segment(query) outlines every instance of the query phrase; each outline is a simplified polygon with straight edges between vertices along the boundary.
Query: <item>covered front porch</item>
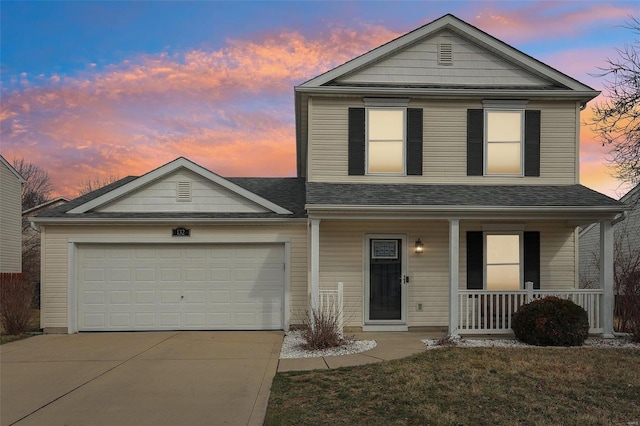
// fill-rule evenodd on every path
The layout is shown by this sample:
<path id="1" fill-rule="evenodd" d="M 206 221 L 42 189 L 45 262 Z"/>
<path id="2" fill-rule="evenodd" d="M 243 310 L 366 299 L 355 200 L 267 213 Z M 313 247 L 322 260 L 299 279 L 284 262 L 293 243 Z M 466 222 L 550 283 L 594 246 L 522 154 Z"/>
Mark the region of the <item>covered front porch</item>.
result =
<path id="1" fill-rule="evenodd" d="M 434 185 L 412 184 L 343 184 L 308 182 L 307 187 L 309 262 L 308 296 L 311 310 L 321 308 L 320 293 L 338 295 L 337 284 L 342 281 L 344 305 L 340 306 L 346 326 L 369 331 L 396 331 L 416 329 L 445 329 L 450 335 L 511 333 L 511 316 L 524 303 L 549 295 L 571 299 L 588 311 L 592 333 L 613 337 L 613 222 L 620 219 L 627 206 L 580 185 Z M 596 222 L 600 223 L 600 289 L 580 290 L 578 284 L 578 228 Z M 423 250 L 418 250 L 419 242 L 425 245 Z"/>
<path id="2" fill-rule="evenodd" d="M 459 269 L 460 255 L 460 219 L 451 219 L 449 223 L 450 242 L 449 251 L 450 260 L 449 281 L 449 318 L 448 331 L 450 335 L 467 334 L 509 334 L 513 332 L 511 328 L 511 318 L 519 307 L 536 299 L 551 296 L 570 300 L 582 307 L 587 312 L 591 334 L 600 334 L 606 337 L 613 337 L 614 288 L 613 283 L 613 235 L 612 220 L 600 220 L 600 249 L 601 254 L 600 289 L 578 289 L 577 280 L 573 289 L 545 289 L 531 281 L 524 282 L 521 290 L 489 290 L 461 289 Z"/>
<path id="3" fill-rule="evenodd" d="M 591 290 L 578 289 L 574 265 L 576 261 L 575 228 L 565 221 L 547 220 L 494 221 L 473 219 L 422 219 L 384 220 L 380 218 L 352 221 L 345 218 L 313 219 L 309 220 L 310 263 L 309 308 L 336 315 L 340 323 L 352 329 L 393 331 L 419 329 L 446 329 L 449 335 L 496 334 L 511 334 L 511 317 L 523 304 L 549 295 L 572 300 L 588 312 L 591 334 L 600 334 L 609 337 L 613 336 L 613 246 L 611 220 L 601 220 L 602 270 L 602 288 Z M 502 290 L 486 288 L 487 264 L 484 265 L 485 283 L 484 288 L 470 288 L 469 244 L 470 230 L 481 229 L 481 222 L 490 235 L 497 230 L 516 229 L 524 239 L 524 231 L 539 235 L 538 273 L 534 276 L 538 283 L 521 280 L 532 276 L 524 274 L 525 262 L 521 262 L 520 284 L 514 289 Z M 396 238 L 407 259 L 400 270 L 398 292 L 403 300 L 398 321 L 372 321 L 370 304 L 371 242 L 381 238 Z M 415 244 L 419 240 L 424 241 L 426 251 L 420 254 Z M 347 247 L 349 251 L 341 252 L 339 247 Z"/>

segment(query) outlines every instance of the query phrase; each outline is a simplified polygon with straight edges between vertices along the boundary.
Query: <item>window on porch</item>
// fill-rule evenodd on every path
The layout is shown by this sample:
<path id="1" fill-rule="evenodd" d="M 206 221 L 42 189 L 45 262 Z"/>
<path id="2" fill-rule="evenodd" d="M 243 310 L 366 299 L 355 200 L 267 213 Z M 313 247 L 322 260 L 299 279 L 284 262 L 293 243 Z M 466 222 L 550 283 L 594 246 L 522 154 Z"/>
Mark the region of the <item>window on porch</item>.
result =
<path id="1" fill-rule="evenodd" d="M 486 254 L 485 266 L 486 278 L 486 290 L 520 290 L 522 264 L 521 257 L 521 234 L 485 234 Z"/>
<path id="2" fill-rule="evenodd" d="M 540 289 L 540 233 L 536 231 L 494 232 L 470 231 L 466 233 L 467 245 L 467 289 L 472 290 L 507 291 L 524 289 L 524 282 L 532 281 L 535 289 Z"/>

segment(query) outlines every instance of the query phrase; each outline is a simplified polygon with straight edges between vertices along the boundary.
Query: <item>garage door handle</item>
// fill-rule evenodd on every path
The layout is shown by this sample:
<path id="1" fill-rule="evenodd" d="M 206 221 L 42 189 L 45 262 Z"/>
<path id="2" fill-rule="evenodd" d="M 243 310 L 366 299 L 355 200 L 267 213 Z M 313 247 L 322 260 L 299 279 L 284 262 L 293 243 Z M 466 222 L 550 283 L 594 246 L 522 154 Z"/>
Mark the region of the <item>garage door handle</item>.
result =
<path id="1" fill-rule="evenodd" d="M 184 296 L 182 294 L 181 299 L 184 299 Z"/>

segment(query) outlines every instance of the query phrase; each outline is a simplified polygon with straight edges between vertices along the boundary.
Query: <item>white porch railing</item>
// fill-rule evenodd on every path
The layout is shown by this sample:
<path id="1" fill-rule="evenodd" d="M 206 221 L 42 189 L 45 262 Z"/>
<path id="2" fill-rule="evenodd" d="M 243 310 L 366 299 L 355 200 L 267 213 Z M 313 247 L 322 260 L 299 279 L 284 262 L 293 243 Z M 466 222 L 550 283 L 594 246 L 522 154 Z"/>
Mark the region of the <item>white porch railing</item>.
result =
<path id="1" fill-rule="evenodd" d="M 344 324 L 343 307 L 343 283 L 339 282 L 336 290 L 319 290 L 318 307 L 319 312 L 329 318 L 336 318 L 338 327 L 338 329 L 342 332 Z"/>
<path id="2" fill-rule="evenodd" d="M 458 290 L 458 295 L 459 333 L 468 334 L 501 334 L 512 333 L 511 324 L 512 315 L 523 305 L 535 299 L 551 296 L 571 300 L 586 310 L 590 326 L 590 334 L 603 333 L 604 329 L 603 318 L 601 318 L 601 306 L 604 296 L 604 291 L 600 289 L 590 290 L 575 289 L 569 290 L 537 290 L 530 289 L 517 291 Z"/>

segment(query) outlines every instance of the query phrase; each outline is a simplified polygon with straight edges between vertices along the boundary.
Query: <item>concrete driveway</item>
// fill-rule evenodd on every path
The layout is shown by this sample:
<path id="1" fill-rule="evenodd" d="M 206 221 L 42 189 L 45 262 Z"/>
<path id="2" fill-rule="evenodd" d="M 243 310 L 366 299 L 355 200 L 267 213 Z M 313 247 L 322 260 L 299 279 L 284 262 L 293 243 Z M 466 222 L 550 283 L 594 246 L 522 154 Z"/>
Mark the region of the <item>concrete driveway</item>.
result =
<path id="1" fill-rule="evenodd" d="M 1 425 L 260 425 L 264 418 L 272 379 L 276 371 L 283 332 L 131 332 L 127 333 L 87 333 L 71 335 L 42 335 L 0 346 L 0 421 Z"/>

